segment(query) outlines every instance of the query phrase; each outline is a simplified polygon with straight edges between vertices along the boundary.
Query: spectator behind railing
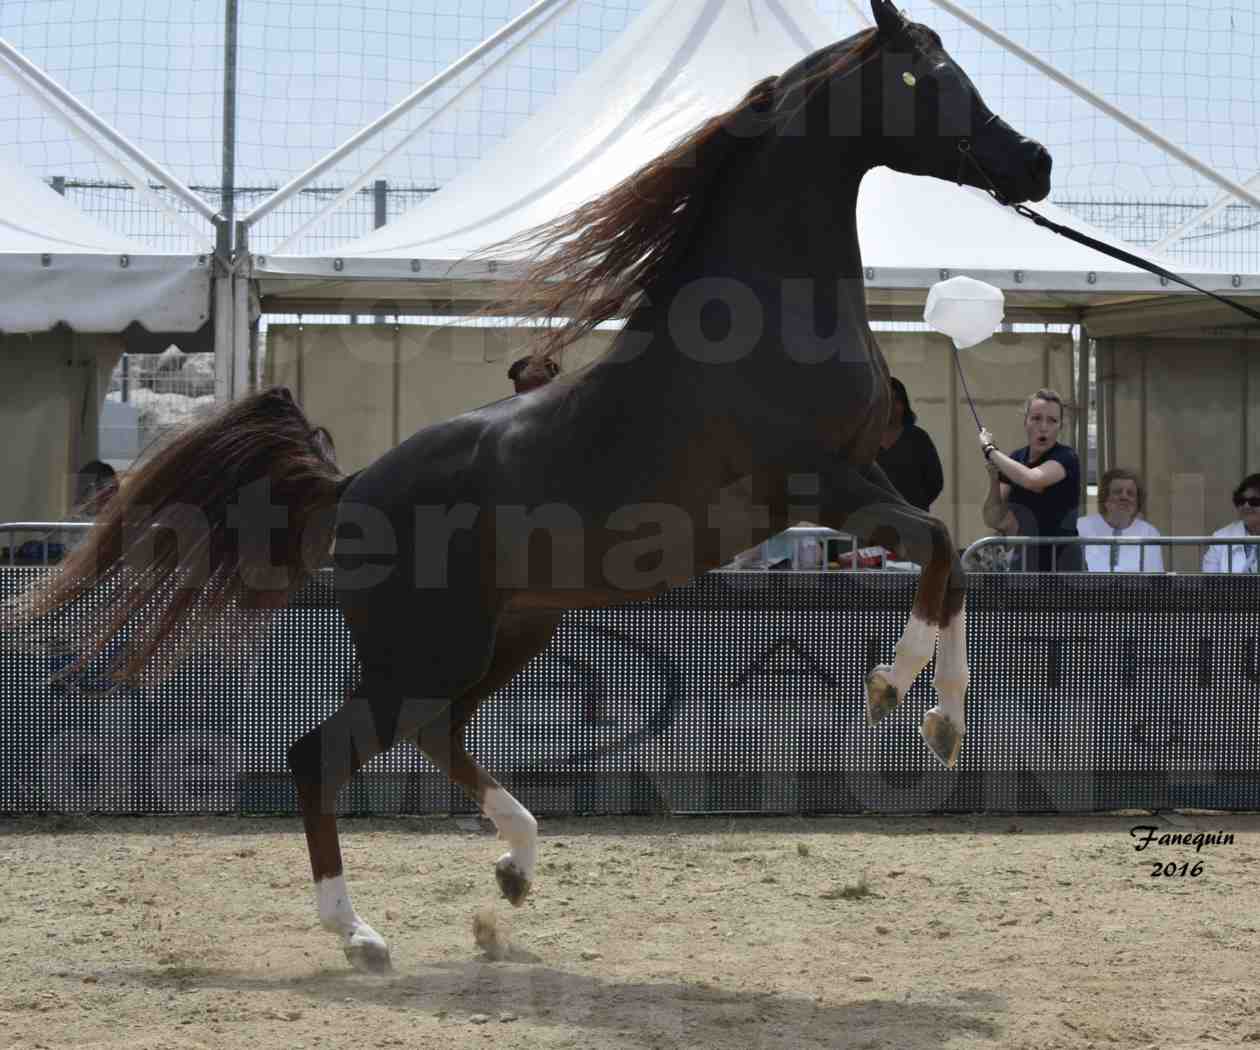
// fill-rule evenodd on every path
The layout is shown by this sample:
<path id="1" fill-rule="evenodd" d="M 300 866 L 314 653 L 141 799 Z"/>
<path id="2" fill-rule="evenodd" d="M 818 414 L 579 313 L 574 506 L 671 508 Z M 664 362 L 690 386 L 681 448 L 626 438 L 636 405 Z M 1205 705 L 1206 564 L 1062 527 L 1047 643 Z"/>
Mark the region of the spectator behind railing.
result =
<path id="1" fill-rule="evenodd" d="M 118 479 L 115 470 L 108 464 L 99 460 L 92 460 L 82 466 L 76 475 L 76 482 L 72 505 L 72 515 L 76 518 L 94 518 L 99 511 L 118 488 Z"/>
<path id="2" fill-rule="evenodd" d="M 910 406 L 907 392 L 903 383 L 895 377 L 889 377 L 889 384 L 892 397 L 889 422 L 882 437 L 877 463 L 897 490 L 908 502 L 926 512 L 943 489 L 944 475 L 939 455 L 929 434 L 917 425 L 917 416 Z"/>
<path id="3" fill-rule="evenodd" d="M 991 481 L 982 512 L 985 523 L 1003 536 L 1075 537 L 1079 509 L 1080 465 L 1075 450 L 1058 442 L 1063 416 L 1063 399 L 1053 390 L 1039 389 L 1025 401 L 1024 426 L 1028 444 L 1008 455 L 997 448 L 988 429 L 980 429 L 979 440 Z M 1024 565 L 1029 571 L 1076 571 L 1080 566 L 1080 553 L 1073 545 L 1044 545 L 1031 552 L 1023 551 Z"/>
<path id="4" fill-rule="evenodd" d="M 56 565 L 87 535 L 83 529 L 56 527 L 61 523 L 49 523 L 50 528 L 7 529 L 4 533 L 10 539 L 10 545 L 0 547 L 0 564 L 17 565 Z M 116 472 L 110 465 L 99 460 L 93 460 L 84 465 L 74 476 L 74 491 L 72 495 L 72 508 L 67 520 L 71 524 L 91 521 L 118 488 Z M 18 544 L 15 538 L 18 532 L 39 532 L 38 536 Z"/>
<path id="5" fill-rule="evenodd" d="M 1085 537 L 1160 537 L 1160 531 L 1140 516 L 1144 506 L 1144 490 L 1138 473 L 1125 468 L 1114 468 L 1105 472 L 1099 484 L 1099 512 L 1079 519 L 1077 523 L 1078 535 Z M 1157 546 L 1093 545 L 1084 547 L 1085 567 L 1089 572 L 1164 572 L 1161 548 Z"/>
<path id="6" fill-rule="evenodd" d="M 1239 513 L 1239 519 L 1215 531 L 1212 537 L 1219 538 L 1250 536 L 1260 536 L 1260 473 L 1253 473 L 1244 478 L 1233 492 L 1233 502 Z M 1216 544 L 1207 549 L 1203 556 L 1202 567 L 1203 572 L 1252 573 L 1260 572 L 1260 547 L 1255 544 Z"/>
<path id="7" fill-rule="evenodd" d="M 514 385 L 514 392 L 519 395 L 546 385 L 560 373 L 559 365 L 552 358 L 540 363 L 529 357 L 522 357 L 513 363 L 508 370 L 507 375 Z"/>

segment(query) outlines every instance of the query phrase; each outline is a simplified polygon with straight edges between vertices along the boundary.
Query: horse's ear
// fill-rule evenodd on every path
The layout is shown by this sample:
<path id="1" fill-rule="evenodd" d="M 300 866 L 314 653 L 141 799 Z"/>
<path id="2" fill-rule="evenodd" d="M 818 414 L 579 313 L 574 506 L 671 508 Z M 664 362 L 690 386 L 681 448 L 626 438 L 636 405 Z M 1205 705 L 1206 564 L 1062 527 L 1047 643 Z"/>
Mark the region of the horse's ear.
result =
<path id="1" fill-rule="evenodd" d="M 871 0 L 872 10 L 879 33 L 887 38 L 896 34 L 904 26 L 904 19 L 902 15 L 890 0 Z"/>

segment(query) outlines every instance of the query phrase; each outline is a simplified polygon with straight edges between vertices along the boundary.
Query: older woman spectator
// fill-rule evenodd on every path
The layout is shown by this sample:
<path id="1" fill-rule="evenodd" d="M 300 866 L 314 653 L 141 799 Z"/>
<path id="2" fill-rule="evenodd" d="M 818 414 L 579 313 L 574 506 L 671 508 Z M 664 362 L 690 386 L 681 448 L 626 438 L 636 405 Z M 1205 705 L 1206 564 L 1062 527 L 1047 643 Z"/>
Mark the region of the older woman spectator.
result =
<path id="1" fill-rule="evenodd" d="M 1253 473 L 1243 479 L 1233 492 L 1233 503 L 1239 514 L 1239 519 L 1215 531 L 1212 536 L 1220 538 L 1251 536 L 1260 538 L 1260 473 Z M 1255 544 L 1212 544 L 1203 556 L 1202 567 L 1203 572 L 1250 573 L 1260 572 L 1260 547 Z"/>
<path id="2" fill-rule="evenodd" d="M 1085 537 L 1159 537 L 1161 533 L 1141 516 L 1144 506 L 1144 491 L 1139 475 L 1134 471 L 1124 468 L 1114 468 L 1104 473 L 1099 485 L 1099 512 L 1079 519 L 1077 523 L 1078 535 Z M 1091 546 L 1084 546 L 1085 568 L 1091 572 L 1163 572 L 1163 563 L 1161 547 L 1127 545 Z"/>

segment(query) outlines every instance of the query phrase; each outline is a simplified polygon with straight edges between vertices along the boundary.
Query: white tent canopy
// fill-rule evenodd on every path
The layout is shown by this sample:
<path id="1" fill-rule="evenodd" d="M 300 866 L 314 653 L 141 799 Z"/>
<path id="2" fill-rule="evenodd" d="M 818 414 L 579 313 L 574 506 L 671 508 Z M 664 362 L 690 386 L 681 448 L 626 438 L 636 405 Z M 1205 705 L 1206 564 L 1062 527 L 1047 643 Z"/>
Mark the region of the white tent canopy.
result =
<path id="1" fill-rule="evenodd" d="M 508 259 L 468 257 L 597 196 L 712 116 L 729 108 L 760 78 L 783 70 L 833 39 L 808 5 L 785 5 L 772 0 L 657 0 L 558 97 L 489 154 L 420 205 L 364 238 L 345 244 L 330 257 L 258 257 L 254 266 L 266 309 L 332 309 L 335 303 L 467 303 L 494 297 L 493 282 L 516 271 Z M 1128 322 L 1148 317 L 1151 298 L 1191 308 L 1198 324 L 1215 315 L 1219 324 L 1237 321 L 1224 307 L 1184 294 L 1151 275 L 1041 229 L 978 191 L 877 169 L 864 180 L 859 201 L 859 229 L 871 305 L 893 308 L 920 305 L 927 288 L 946 272 L 965 273 L 1005 289 L 1010 305 L 1035 313 L 1083 316 L 1088 307 L 1123 312 Z M 1260 278 L 1205 273 L 1195 282 L 1228 294 L 1260 292 Z M 1078 230 L 1085 224 L 1045 202 L 1036 210 Z M 1107 242 L 1116 239 L 1086 229 Z"/>
<path id="2" fill-rule="evenodd" d="M 0 333 L 44 332 L 60 323 L 83 333 L 121 332 L 134 322 L 155 333 L 197 332 L 209 319 L 211 234 L 207 234 L 207 255 L 160 253 L 101 226 L 35 176 L 0 153 L 0 307 Z"/>
<path id="3" fill-rule="evenodd" d="M 437 195 L 381 229 L 345 247 L 347 256 L 458 259 L 565 212 L 607 190 L 693 130 L 706 119 L 733 106 L 760 79 L 781 72 L 829 40 L 809 5 L 795 4 L 791 13 L 777 4 L 719 2 L 715 0 L 676 0 L 657 3 L 643 12 L 568 90 L 493 151 L 474 169 L 448 183 Z"/>

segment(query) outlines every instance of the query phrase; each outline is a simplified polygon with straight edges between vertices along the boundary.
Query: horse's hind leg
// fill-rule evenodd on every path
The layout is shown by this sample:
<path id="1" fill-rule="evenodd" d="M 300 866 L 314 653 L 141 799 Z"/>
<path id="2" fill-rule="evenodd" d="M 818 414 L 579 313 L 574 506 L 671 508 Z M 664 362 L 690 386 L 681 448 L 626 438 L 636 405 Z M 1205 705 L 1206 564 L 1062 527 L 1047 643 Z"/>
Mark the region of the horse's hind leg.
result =
<path id="1" fill-rule="evenodd" d="M 851 531 L 864 539 L 899 551 L 922 567 L 917 592 L 908 622 L 896 645 L 893 664 L 873 667 L 866 682 L 868 720 L 874 725 L 893 711 L 932 657 L 938 629 L 962 620 L 953 614 L 961 609 L 966 580 L 945 524 L 903 501 L 877 465 L 860 470 L 841 464 L 824 478 L 822 523 Z M 935 680 L 948 687 L 942 705 L 929 711 L 920 730 L 933 753 L 951 768 L 956 760 L 963 729 L 962 695 L 966 687 L 965 636 L 959 641 L 955 633 L 950 635 L 950 665 L 946 678 L 939 667 Z"/>
<path id="2" fill-rule="evenodd" d="M 288 764 L 296 785 L 309 849 L 321 926 L 338 936 L 348 960 L 358 969 L 381 974 L 391 967 L 387 942 L 353 909 L 344 876 L 336 814 L 336 794 L 362 766 L 400 740 L 414 738 L 425 724 L 441 718 L 460 689 L 436 689 L 434 698 L 408 698 L 399 684 L 392 662 L 377 665 L 364 661 L 363 681 L 346 703 L 326 720 L 300 738 L 288 749 Z M 417 693 L 413 682 L 405 692 Z"/>
<path id="3" fill-rule="evenodd" d="M 480 768 L 464 747 L 465 728 L 483 700 L 506 684 L 527 661 L 547 646 L 561 617 L 560 612 L 505 612 L 498 626 L 494 655 L 488 673 L 453 704 L 447 716 L 424 727 L 417 738 L 420 749 L 475 800 L 509 846 L 509 851 L 499 858 L 494 871 L 502 894 L 511 904 L 519 906 L 528 895 L 533 881 L 537 856 L 537 823 L 533 815 L 487 772 Z"/>
<path id="4" fill-rule="evenodd" d="M 939 703 L 924 714 L 919 731 L 930 750 L 948 768 L 955 768 L 965 729 L 965 696 L 970 677 L 966 649 L 965 604 L 966 576 L 955 546 L 944 524 L 915 508 L 910 508 L 928 523 L 925 531 L 918 532 L 916 545 L 921 555 L 931 550 L 927 561 L 911 555 L 922 567 L 914 605 L 906 632 L 926 622 L 937 632 L 937 659 L 932 683 Z M 875 464 L 870 471 L 892 488 L 880 468 Z M 875 668 L 872 673 L 872 679 L 882 668 Z M 895 675 L 895 669 L 888 669 L 890 675 Z"/>

